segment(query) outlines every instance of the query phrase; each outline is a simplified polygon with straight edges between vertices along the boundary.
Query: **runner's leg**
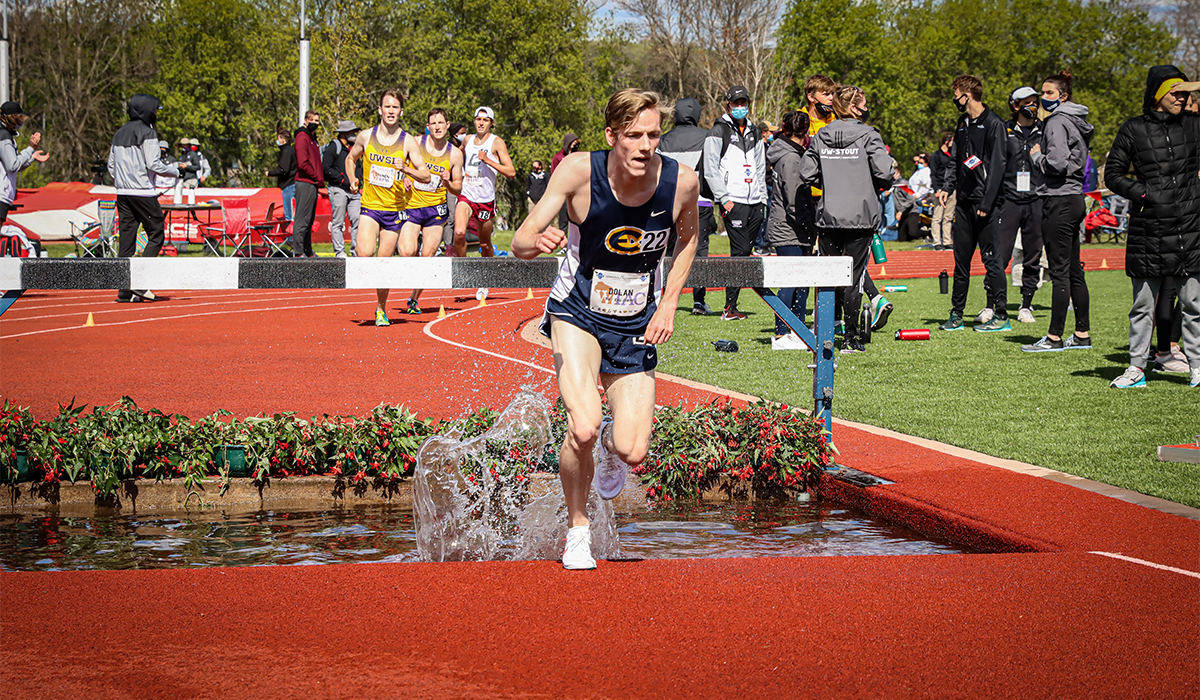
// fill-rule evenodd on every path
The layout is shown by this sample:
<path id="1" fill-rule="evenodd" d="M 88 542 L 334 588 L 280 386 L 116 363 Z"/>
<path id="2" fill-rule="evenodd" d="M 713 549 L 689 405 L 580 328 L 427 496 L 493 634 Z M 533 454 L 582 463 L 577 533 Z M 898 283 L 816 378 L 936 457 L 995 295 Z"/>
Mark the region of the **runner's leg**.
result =
<path id="1" fill-rule="evenodd" d="M 398 246 L 399 233 L 395 231 L 389 231 L 382 228 L 379 232 L 379 247 L 376 253 L 376 257 L 391 258 L 396 251 Z M 377 289 L 377 308 L 386 312 L 386 304 L 390 290 L 386 288 Z"/>
<path id="2" fill-rule="evenodd" d="M 418 247 L 418 238 L 422 229 L 418 225 L 410 221 L 406 221 L 401 228 L 398 239 L 397 253 L 402 257 L 413 257 L 417 255 Z"/>
<path id="3" fill-rule="evenodd" d="M 357 257 L 373 257 L 375 254 L 380 232 L 380 224 L 375 220 L 368 216 L 360 216 L 357 235 L 356 250 Z"/>
<path id="4" fill-rule="evenodd" d="M 422 230 L 421 257 L 433 257 L 436 253 L 442 242 L 443 227 L 439 225 L 426 227 Z M 422 289 L 413 289 L 410 298 L 413 301 L 418 301 L 423 291 Z"/>
<path id="5" fill-rule="evenodd" d="M 599 376 L 605 388 L 613 418 L 613 424 L 609 434 L 600 436 L 606 448 L 632 467 L 644 461 L 648 453 L 654 415 L 655 397 L 655 372 L 651 371 L 628 374 L 603 374 Z"/>
<path id="6" fill-rule="evenodd" d="M 467 253 L 467 247 L 466 234 L 469 223 L 473 213 L 469 205 L 465 199 L 460 198 L 457 203 L 455 213 L 454 236 L 453 243 L 457 257 L 465 257 Z"/>
<path id="7" fill-rule="evenodd" d="M 602 350 L 597 339 L 585 331 L 564 321 L 551 319 L 551 340 L 559 387 L 567 412 L 568 429 L 559 456 L 560 477 L 568 510 L 568 526 L 572 527 L 589 524 L 586 508 L 595 466 L 592 451 L 601 425 L 602 413 L 600 394 L 597 387 Z"/>
<path id="8" fill-rule="evenodd" d="M 493 215 L 484 221 L 480 221 L 478 225 L 478 233 L 480 244 L 480 253 L 481 257 L 494 257 L 494 249 L 491 243 L 491 237 L 494 224 L 495 212 Z"/>

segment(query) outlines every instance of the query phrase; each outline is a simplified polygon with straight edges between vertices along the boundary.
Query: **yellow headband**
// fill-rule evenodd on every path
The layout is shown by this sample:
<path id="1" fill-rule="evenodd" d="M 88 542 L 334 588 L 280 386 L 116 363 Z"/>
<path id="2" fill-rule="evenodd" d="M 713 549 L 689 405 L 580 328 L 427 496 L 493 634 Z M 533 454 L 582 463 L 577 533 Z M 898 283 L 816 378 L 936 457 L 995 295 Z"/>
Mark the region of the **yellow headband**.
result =
<path id="1" fill-rule="evenodd" d="M 1184 82 L 1181 78 L 1169 78 L 1162 83 L 1156 92 L 1155 99 L 1156 102 L 1160 101 L 1164 96 L 1170 92 L 1173 87 Z"/>

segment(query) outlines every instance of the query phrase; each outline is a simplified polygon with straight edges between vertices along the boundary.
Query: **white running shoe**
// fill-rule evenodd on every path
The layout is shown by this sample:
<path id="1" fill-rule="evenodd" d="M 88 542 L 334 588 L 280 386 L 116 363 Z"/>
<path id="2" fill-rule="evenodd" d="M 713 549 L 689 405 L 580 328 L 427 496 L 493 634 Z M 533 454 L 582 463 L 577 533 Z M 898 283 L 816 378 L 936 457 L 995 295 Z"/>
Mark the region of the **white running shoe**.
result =
<path id="1" fill-rule="evenodd" d="M 1190 377 L 1189 386 L 1192 388 L 1200 388 L 1200 368 L 1190 368 Z"/>
<path id="2" fill-rule="evenodd" d="M 476 299 L 480 301 L 484 301 L 488 298 L 489 290 L 488 288 L 478 288 L 476 294 Z"/>
<path id="3" fill-rule="evenodd" d="M 605 447 L 603 439 L 606 430 L 611 431 L 612 421 L 611 417 L 605 417 L 602 422 L 598 440 L 599 446 L 599 457 L 596 461 L 596 471 L 595 484 L 597 493 L 605 500 L 612 500 L 621 492 L 625 484 L 628 465 Z"/>
<path id="4" fill-rule="evenodd" d="M 1017 320 L 1022 323 L 1035 323 L 1036 321 L 1032 311 L 1029 307 L 1021 307 L 1018 313 Z"/>
<path id="5" fill-rule="evenodd" d="M 811 351 L 809 347 L 804 343 L 794 331 L 780 337 L 773 338 L 771 344 L 772 350 L 802 350 Z"/>
<path id="6" fill-rule="evenodd" d="M 1154 371 L 1168 373 L 1188 373 L 1190 369 L 1186 359 L 1181 360 L 1174 356 L 1170 351 L 1166 353 L 1157 353 L 1155 357 L 1154 366 Z"/>
<path id="7" fill-rule="evenodd" d="M 563 568 L 567 570 L 588 570 L 596 568 L 596 563 L 590 552 L 591 539 L 589 525 L 584 525 L 569 528 L 567 533 L 566 542 L 562 557 Z"/>
<path id="8" fill-rule="evenodd" d="M 973 321 L 977 324 L 985 324 L 991 321 L 994 316 L 994 312 L 991 307 L 982 309 Z"/>

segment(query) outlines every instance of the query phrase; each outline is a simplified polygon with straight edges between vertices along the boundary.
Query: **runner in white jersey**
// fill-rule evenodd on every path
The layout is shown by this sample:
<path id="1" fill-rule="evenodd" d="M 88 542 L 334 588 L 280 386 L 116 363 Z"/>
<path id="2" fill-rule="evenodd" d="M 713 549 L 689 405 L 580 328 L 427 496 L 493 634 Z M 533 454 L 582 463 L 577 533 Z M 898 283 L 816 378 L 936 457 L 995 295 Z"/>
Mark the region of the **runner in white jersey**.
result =
<path id="1" fill-rule="evenodd" d="M 566 569 L 594 569 L 586 507 L 594 472 L 598 495 L 611 500 L 623 487 L 627 466 L 639 464 L 647 457 L 654 415 L 656 347 L 671 338 L 679 296 L 688 277 L 697 247 L 699 180 L 692 169 L 657 153 L 664 110 L 659 95 L 627 88 L 613 95 L 605 109 L 606 137 L 612 151 L 570 154 L 555 168 L 546 193 L 514 235 L 513 253 L 522 260 L 552 253 L 566 242 L 567 248 L 547 306 L 544 324 L 548 322 L 560 390 L 566 407 L 569 426 L 559 455 L 560 477 L 568 510 L 569 528 L 562 561 Z M 664 256 L 672 227 L 678 235 L 672 267 L 664 279 Z M 565 202 L 570 220 L 569 234 L 551 226 Z M 603 383 L 612 418 L 604 418 L 597 382 Z M 597 439 L 600 443 L 599 464 L 592 458 Z"/>
<path id="2" fill-rule="evenodd" d="M 467 251 L 466 232 L 471 220 L 476 220 L 481 256 L 486 257 L 494 256 L 491 238 L 495 213 L 496 181 L 497 173 L 513 179 L 516 174 L 504 140 L 492 133 L 494 122 L 494 112 L 490 107 L 482 106 L 476 110 L 474 120 L 476 135 L 466 138 L 464 146 L 464 178 L 455 216 L 454 246 L 459 257 L 465 257 Z"/>

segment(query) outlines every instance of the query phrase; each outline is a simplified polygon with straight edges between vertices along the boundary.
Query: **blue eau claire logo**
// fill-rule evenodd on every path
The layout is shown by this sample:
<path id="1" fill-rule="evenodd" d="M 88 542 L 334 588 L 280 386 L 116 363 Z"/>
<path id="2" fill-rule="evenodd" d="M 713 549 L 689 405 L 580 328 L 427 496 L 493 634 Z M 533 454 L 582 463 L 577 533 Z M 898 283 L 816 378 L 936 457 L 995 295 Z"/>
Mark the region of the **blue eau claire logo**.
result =
<path id="1" fill-rule="evenodd" d="M 621 255 L 636 255 L 665 249 L 669 237 L 670 229 L 665 229 L 653 231 L 645 231 L 639 228 L 630 226 L 623 226 L 611 230 L 605 238 L 605 246 L 610 252 Z"/>

